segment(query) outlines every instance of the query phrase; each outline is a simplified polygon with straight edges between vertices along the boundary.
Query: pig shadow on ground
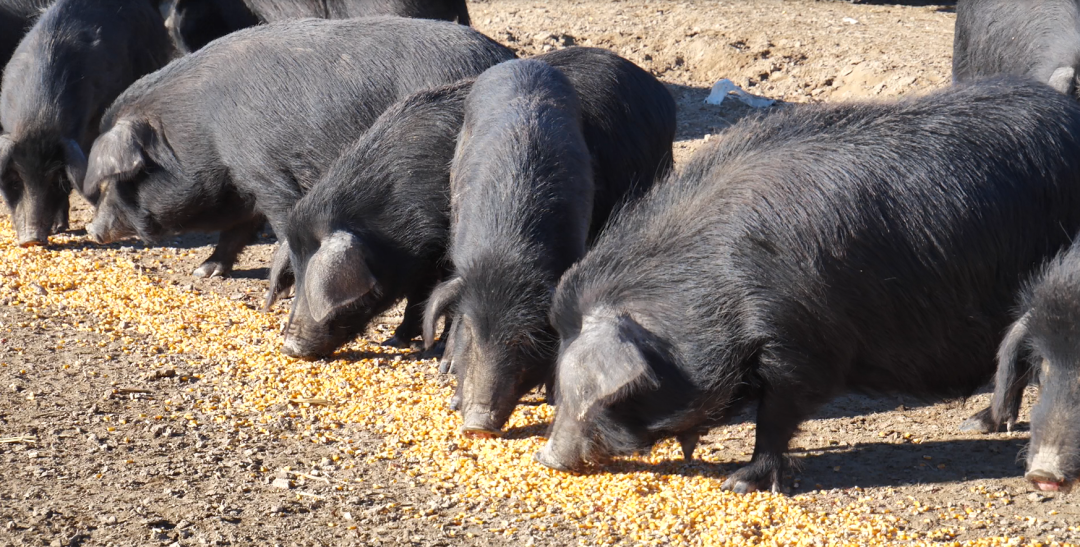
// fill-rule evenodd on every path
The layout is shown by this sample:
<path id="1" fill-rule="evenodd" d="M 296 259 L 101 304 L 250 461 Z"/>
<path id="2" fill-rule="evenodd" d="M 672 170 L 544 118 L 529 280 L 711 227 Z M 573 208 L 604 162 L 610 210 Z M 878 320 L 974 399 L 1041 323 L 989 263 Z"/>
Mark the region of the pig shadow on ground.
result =
<path id="1" fill-rule="evenodd" d="M 838 397 L 812 415 L 808 420 L 817 420 L 841 418 L 850 418 L 894 411 L 902 411 L 920 408 L 940 403 L 939 401 L 925 401 L 913 398 L 909 396 L 885 395 L 872 396 L 855 393 L 850 393 Z M 756 405 L 748 404 L 745 408 L 731 418 L 726 425 L 736 425 L 745 423 L 756 424 Z M 989 388 L 985 388 L 977 393 L 990 393 Z M 972 413 L 976 409 L 976 405 L 972 405 Z M 958 400 L 955 404 L 961 404 Z"/>
<path id="2" fill-rule="evenodd" d="M 792 467 L 783 480 L 792 495 L 812 490 L 881 487 L 917 484 L 950 483 L 973 480 L 1022 477 L 1024 470 L 1018 455 L 1028 441 L 1027 435 L 1006 438 L 961 439 L 910 444 L 874 443 L 807 449 L 794 449 L 789 452 Z M 591 468 L 581 474 L 605 473 L 610 474 L 648 473 L 689 477 L 704 477 L 720 480 L 745 465 L 747 457 L 738 457 L 729 461 L 715 462 L 696 459 L 692 462 L 676 459 L 654 463 L 630 460 L 615 460 L 604 466 Z M 726 457 L 730 451 L 721 450 L 712 452 L 711 457 Z M 800 486 L 791 487 L 795 480 Z"/>
<path id="3" fill-rule="evenodd" d="M 793 493 L 807 490 L 861 487 L 885 487 L 918 484 L 951 483 L 985 479 L 1001 479 L 1024 476 L 1024 465 L 1020 454 L 1028 442 L 1028 435 L 1017 435 L 1004 438 L 959 439 L 927 442 L 916 444 L 871 443 L 841 447 L 837 446 L 820 449 L 794 449 L 789 454 L 793 463 L 793 473 L 801 486 L 793 489 Z"/>
<path id="4" fill-rule="evenodd" d="M 357 362 L 367 360 L 380 360 L 373 366 L 382 367 L 387 366 L 392 367 L 400 364 L 417 362 L 425 359 L 422 351 L 416 350 L 408 351 L 404 353 L 392 353 L 368 351 L 348 350 L 338 351 L 324 358 L 330 361 L 339 360 L 343 360 L 351 362 Z M 370 342 L 370 337 L 365 339 Z"/>
<path id="5" fill-rule="evenodd" d="M 701 139 L 708 135 L 717 135 L 743 118 L 758 113 L 767 112 L 789 104 L 778 100 L 775 105 L 767 109 L 758 109 L 752 108 L 734 99 L 726 100 L 719 106 L 704 103 L 712 90 L 707 87 L 696 87 L 664 82 L 666 87 L 675 99 L 680 121 L 675 138 L 676 142 Z"/>
<path id="6" fill-rule="evenodd" d="M 538 437 L 545 437 L 551 425 L 549 421 L 525 426 L 507 427 L 502 436 L 501 439 L 517 440 Z"/>
<path id="7" fill-rule="evenodd" d="M 89 241 L 85 227 L 75 230 L 71 230 L 66 233 L 79 239 L 67 241 L 50 243 L 49 248 L 57 250 L 127 249 L 140 251 L 152 248 L 167 248 L 189 250 L 202 248 L 216 244 L 218 239 L 216 235 L 210 234 L 191 233 L 168 238 L 159 244 L 149 244 L 134 238 L 130 238 L 102 245 Z M 228 277 L 240 279 L 269 279 L 269 266 L 246 269 L 235 269 L 230 272 Z M 272 232 L 260 234 L 251 244 L 276 244 Z"/>
<path id="8" fill-rule="evenodd" d="M 846 0 L 848 3 L 866 5 L 912 6 L 939 6 L 939 11 L 946 11 L 951 12 L 955 10 L 956 0 Z"/>

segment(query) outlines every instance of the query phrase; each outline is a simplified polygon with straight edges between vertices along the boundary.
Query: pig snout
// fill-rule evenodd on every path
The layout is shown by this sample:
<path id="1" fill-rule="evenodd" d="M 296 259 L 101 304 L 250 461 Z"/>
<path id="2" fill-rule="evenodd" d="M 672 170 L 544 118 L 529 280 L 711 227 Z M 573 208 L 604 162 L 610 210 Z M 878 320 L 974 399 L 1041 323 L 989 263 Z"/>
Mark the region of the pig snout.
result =
<path id="1" fill-rule="evenodd" d="M 288 356 L 308 360 L 314 360 L 332 354 L 337 346 L 321 333 L 318 324 L 313 325 L 306 321 L 298 320 L 294 317 L 289 322 L 284 331 L 284 342 L 282 348 L 282 353 Z"/>
<path id="2" fill-rule="evenodd" d="M 35 215 L 28 207 L 17 207 L 13 217 L 18 244 L 22 247 L 27 248 L 27 247 L 47 245 L 51 229 L 52 224 L 51 220 L 43 222 L 39 219 L 43 217 L 39 214 Z"/>
<path id="3" fill-rule="evenodd" d="M 477 438 L 496 438 L 502 436 L 503 433 L 501 429 L 508 416 L 502 416 L 502 414 L 509 414 L 498 412 L 492 408 L 485 405 L 469 405 L 464 411 L 464 424 L 462 428 L 462 433 L 466 436 Z"/>
<path id="4" fill-rule="evenodd" d="M 111 242 L 108 232 L 101 224 L 96 217 L 86 228 L 87 234 L 91 241 L 97 244 L 106 244 Z"/>
<path id="5" fill-rule="evenodd" d="M 1033 483 L 1040 491 L 1057 491 L 1062 490 L 1067 491 L 1071 488 L 1073 480 L 1068 479 L 1062 469 L 1062 456 L 1054 450 L 1048 449 L 1041 449 L 1031 459 L 1024 478 Z"/>
<path id="6" fill-rule="evenodd" d="M 48 242 L 48 237 L 47 232 L 45 233 L 36 231 L 29 233 L 21 233 L 18 238 L 18 243 L 21 247 L 26 248 L 36 246 L 45 246 Z"/>
<path id="7" fill-rule="evenodd" d="M 535 454 L 534 460 L 544 466 L 558 471 L 567 472 L 575 472 L 580 466 L 580 462 L 573 458 L 568 458 L 557 449 L 555 443 L 549 440 L 540 451 Z"/>
<path id="8" fill-rule="evenodd" d="M 282 352 L 287 356 L 301 359 L 312 360 L 317 359 L 323 353 L 315 351 L 297 336 L 286 335 L 282 349 Z"/>

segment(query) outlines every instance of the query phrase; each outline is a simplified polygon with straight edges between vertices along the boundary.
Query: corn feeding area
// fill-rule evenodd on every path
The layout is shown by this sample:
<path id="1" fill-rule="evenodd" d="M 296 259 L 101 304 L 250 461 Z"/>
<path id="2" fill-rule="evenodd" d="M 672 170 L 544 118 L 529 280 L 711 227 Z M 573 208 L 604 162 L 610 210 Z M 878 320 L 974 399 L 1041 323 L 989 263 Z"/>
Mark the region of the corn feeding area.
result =
<path id="1" fill-rule="evenodd" d="M 93 317 L 95 321 L 80 321 L 72 339 L 58 341 L 59 345 L 78 343 L 78 330 L 95 330 L 126 345 L 151 342 L 150 353 L 175 354 L 191 360 L 192 373 L 213 384 L 216 397 L 198 403 L 213 419 L 267 435 L 264 425 L 285 414 L 317 418 L 310 430 L 278 442 L 335 443 L 341 459 L 358 466 L 396 463 L 402 478 L 445 494 L 466 498 L 502 500 L 513 513 L 510 527 L 494 525 L 484 528 L 494 536 L 525 529 L 542 534 L 544 526 L 531 527 L 531 517 L 562 514 L 561 525 L 597 544 L 665 542 L 680 545 L 832 545 L 951 544 L 964 527 L 975 527 L 981 518 L 989 518 L 995 504 L 1008 503 L 1001 495 L 986 491 L 986 511 L 937 507 L 897 495 L 891 511 L 872 508 L 856 495 L 850 503 L 823 510 L 812 492 L 791 497 L 769 494 L 739 495 L 720 491 L 721 465 L 731 463 L 722 452 L 713 451 L 692 462 L 683 462 L 674 443 L 663 444 L 647 457 L 619 461 L 595 474 L 577 476 L 557 473 L 532 462 L 555 409 L 540 403 L 523 405 L 514 413 L 503 440 L 470 440 L 459 435 L 460 418 L 445 407 L 452 388 L 432 381 L 424 366 L 404 366 L 401 353 L 361 339 L 344 348 L 335 360 L 308 362 L 285 357 L 279 352 L 281 324 L 287 313 L 282 305 L 269 314 L 215 293 L 195 294 L 176 282 L 148 273 L 132 259 L 140 253 L 119 253 L 114 249 L 85 249 L 77 237 L 59 236 L 55 248 L 15 248 L 9 221 L 0 224 L 0 292 L 41 321 L 60 321 L 65 313 Z M 383 440 L 378 450 L 356 458 L 353 441 L 338 433 L 344 424 L 356 424 Z M 968 545 L 1040 544 L 1025 537 L 993 537 L 993 527 L 984 527 L 988 537 L 962 543 Z M 933 518 L 935 530 L 916 532 L 906 524 L 913 519 Z M 165 251 L 164 259 L 193 251 L 179 249 Z M 484 519 L 485 515 L 461 513 L 455 519 Z M 161 412 L 174 419 L 196 418 L 169 415 L 169 401 Z"/>

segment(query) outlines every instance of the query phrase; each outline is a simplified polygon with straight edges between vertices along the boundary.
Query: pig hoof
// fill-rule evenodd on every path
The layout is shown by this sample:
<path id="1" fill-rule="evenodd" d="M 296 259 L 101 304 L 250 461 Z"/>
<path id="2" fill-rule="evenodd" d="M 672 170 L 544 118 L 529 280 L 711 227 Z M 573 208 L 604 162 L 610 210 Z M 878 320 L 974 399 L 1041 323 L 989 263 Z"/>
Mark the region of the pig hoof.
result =
<path id="1" fill-rule="evenodd" d="M 229 273 L 229 269 L 225 264 L 213 261 L 206 261 L 191 273 L 193 276 L 203 278 L 224 277 Z"/>
<path id="2" fill-rule="evenodd" d="M 442 357 L 444 356 L 445 348 L 445 344 L 442 342 L 438 342 L 430 348 L 425 350 L 421 355 L 422 359 L 440 358 L 440 373 L 442 370 Z"/>
<path id="3" fill-rule="evenodd" d="M 759 490 L 758 488 L 750 483 L 745 481 L 734 481 L 730 478 L 724 482 L 722 486 L 722 490 L 731 491 L 735 493 L 742 494 L 751 493 Z"/>
<path id="4" fill-rule="evenodd" d="M 395 335 L 380 344 L 385 347 L 391 347 L 403 349 L 408 349 L 413 347 L 413 340 L 404 340 L 400 338 L 396 333 Z"/>
<path id="5" fill-rule="evenodd" d="M 998 429 L 998 425 L 993 423 L 989 415 L 989 408 L 970 417 L 961 424 L 959 431 L 966 433 L 979 433 L 983 434 L 996 432 Z"/>
<path id="6" fill-rule="evenodd" d="M 442 357 L 439 362 L 439 374 L 449 374 L 453 372 L 453 363 L 450 358 Z"/>
<path id="7" fill-rule="evenodd" d="M 762 491 L 780 492 L 780 486 L 777 482 L 770 479 L 771 472 L 766 472 L 763 474 L 754 470 L 752 466 L 740 469 L 728 477 L 721 486 L 722 490 L 730 491 L 741 494 Z"/>

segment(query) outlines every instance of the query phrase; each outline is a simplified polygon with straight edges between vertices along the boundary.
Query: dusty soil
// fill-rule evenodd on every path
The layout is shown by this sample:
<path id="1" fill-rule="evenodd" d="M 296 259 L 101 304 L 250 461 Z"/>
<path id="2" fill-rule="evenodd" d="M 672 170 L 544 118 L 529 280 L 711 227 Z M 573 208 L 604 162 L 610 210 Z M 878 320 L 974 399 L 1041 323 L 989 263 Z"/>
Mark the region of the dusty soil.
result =
<path id="1" fill-rule="evenodd" d="M 960 402 L 928 404 L 904 398 L 847 396 L 828 406 L 793 442 L 792 498 L 755 496 L 740 510 L 735 497 L 705 508 L 705 521 L 678 514 L 655 529 L 592 513 L 616 512 L 639 502 L 649 508 L 718 488 L 722 477 L 749 459 L 753 444 L 753 416 L 709 434 L 692 463 L 671 462 L 672 447 L 659 449 L 655 460 L 617 464 L 610 471 L 646 486 L 612 504 L 585 490 L 571 503 L 532 498 L 528 484 L 505 495 L 471 484 L 476 478 L 428 473 L 433 463 L 417 457 L 402 437 L 398 414 L 387 413 L 384 420 L 327 420 L 320 393 L 285 392 L 257 410 L 244 400 L 273 383 L 238 376 L 229 356 L 171 343 L 157 321 L 177 314 L 131 301 L 135 314 L 66 296 L 79 291 L 27 266 L 38 255 L 82 261 L 70 272 L 75 286 L 108 263 L 131 263 L 132 286 L 163 287 L 245 313 L 259 305 L 273 238 L 268 234 L 244 256 L 235 275 L 228 279 L 196 280 L 187 275 L 209 252 L 210 237 L 185 236 L 172 247 L 148 248 L 136 243 L 88 249 L 80 228 L 90 211 L 79 206 L 74 231 L 50 251 L 12 249 L 11 228 L 0 221 L 0 252 L 8 253 L 0 272 L 0 545 L 293 545 L 398 544 L 552 545 L 644 542 L 705 544 L 774 542 L 806 545 L 959 541 L 979 543 L 1080 542 L 1080 512 L 1073 496 L 1034 494 L 1023 480 L 1018 455 L 1026 443 L 1027 431 L 979 436 L 958 434 L 956 426 L 988 400 L 985 394 Z M 838 101 L 919 93 L 948 84 L 953 19 L 950 7 L 776 0 L 710 2 L 501 0 L 469 3 L 476 27 L 526 55 L 573 45 L 607 47 L 645 67 L 668 83 L 680 106 L 677 162 L 753 109 L 729 102 L 721 108 L 702 104 L 713 82 L 727 77 L 750 92 L 785 102 Z M 424 381 L 440 397 L 449 396 L 449 380 L 412 352 L 377 353 L 363 344 L 342 354 L 342 361 L 361 375 L 388 370 Z M 493 443 L 520 444 L 525 454 L 540 442 L 546 415 L 538 402 L 525 406 L 509 439 L 476 446 L 443 436 L 433 458 L 483 464 Z M 827 521 L 830 515 L 857 515 L 851 522 L 887 523 L 882 535 L 826 524 L 827 534 L 802 534 L 779 513 L 734 535 L 707 514 L 734 521 L 773 507 Z M 254 340 L 224 347 L 275 351 L 281 341 L 276 331 L 227 320 L 227 326 L 259 332 Z M 398 320 L 392 313 L 367 333 L 370 340 L 384 339 Z M 207 336 L 216 316 L 184 324 L 192 337 Z M 125 298 L 121 284 L 99 289 L 104 300 Z M 605 477 L 557 478 L 564 485 L 591 484 Z M 453 423 L 457 416 L 432 410 L 430 421 Z M 287 302 L 270 319 L 281 322 Z"/>

